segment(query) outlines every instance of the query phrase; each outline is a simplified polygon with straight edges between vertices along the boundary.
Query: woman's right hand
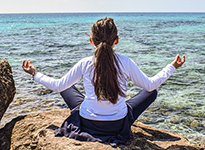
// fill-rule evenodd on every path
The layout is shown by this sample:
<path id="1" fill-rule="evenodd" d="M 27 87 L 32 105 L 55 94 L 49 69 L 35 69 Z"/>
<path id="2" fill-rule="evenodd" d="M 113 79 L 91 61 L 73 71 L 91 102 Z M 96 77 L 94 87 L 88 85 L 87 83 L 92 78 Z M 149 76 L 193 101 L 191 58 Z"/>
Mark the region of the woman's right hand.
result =
<path id="1" fill-rule="evenodd" d="M 185 60 L 185 56 L 183 54 L 183 58 L 181 61 L 181 59 L 179 55 L 180 54 L 176 55 L 175 60 L 171 63 L 176 69 L 180 67 L 184 64 Z"/>
<path id="2" fill-rule="evenodd" d="M 24 71 L 34 76 L 37 71 L 35 68 L 31 63 L 30 59 L 27 60 L 27 62 L 24 59 L 22 63 L 22 67 Z M 25 63 L 26 62 L 26 63 Z"/>

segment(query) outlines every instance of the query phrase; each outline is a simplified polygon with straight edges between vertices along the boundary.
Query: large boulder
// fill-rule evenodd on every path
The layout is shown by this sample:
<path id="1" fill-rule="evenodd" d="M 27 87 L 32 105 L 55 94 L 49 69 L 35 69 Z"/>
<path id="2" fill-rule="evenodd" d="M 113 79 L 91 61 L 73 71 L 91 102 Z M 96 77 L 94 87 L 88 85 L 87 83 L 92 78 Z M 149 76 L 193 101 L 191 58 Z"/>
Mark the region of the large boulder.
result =
<path id="1" fill-rule="evenodd" d="M 38 150 L 65 150 L 88 150 L 86 149 L 93 150 L 112 150 L 116 149 L 121 150 L 160 150 L 164 149 L 173 150 L 202 150 L 203 148 L 190 143 L 188 140 L 178 133 L 174 133 L 157 129 L 139 122 L 135 122 L 132 127 L 132 131 L 133 135 L 130 141 L 128 141 L 126 145 L 122 145 L 116 148 L 111 147 L 110 145 L 96 142 L 82 142 L 64 137 L 54 137 L 54 130 L 59 127 L 64 120 L 66 118 L 70 115 L 70 111 L 67 109 L 55 109 L 53 110 L 39 113 L 35 113 L 27 115 L 28 116 L 23 117 L 16 122 L 11 133 L 11 143 L 10 148 L 13 150 L 31 150 L 29 149 Z M 13 124 L 9 126 L 11 128 Z"/>
<path id="2" fill-rule="evenodd" d="M 0 62 L 0 121 L 9 105 L 13 100 L 14 96 L 16 92 L 16 90 L 11 67 L 6 59 L 2 59 Z"/>

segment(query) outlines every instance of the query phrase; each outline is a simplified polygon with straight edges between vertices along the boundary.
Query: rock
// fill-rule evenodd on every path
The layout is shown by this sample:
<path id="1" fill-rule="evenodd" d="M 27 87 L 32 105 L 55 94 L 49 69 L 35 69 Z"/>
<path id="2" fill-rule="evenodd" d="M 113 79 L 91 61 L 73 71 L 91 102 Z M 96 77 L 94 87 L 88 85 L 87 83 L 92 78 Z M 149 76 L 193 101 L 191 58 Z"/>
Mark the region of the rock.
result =
<path id="1" fill-rule="evenodd" d="M 11 67 L 6 59 L 2 59 L 0 62 L 0 121 L 9 105 L 13 100 L 14 96 L 16 92 L 16 90 Z"/>
<path id="2" fill-rule="evenodd" d="M 0 150 L 10 150 L 11 140 L 11 138 L 12 130 L 16 122 L 24 118 L 24 116 L 20 116 L 14 119 L 10 122 L 3 127 L 5 128 L 0 129 Z"/>
<path id="3" fill-rule="evenodd" d="M 171 150 L 198 150 L 198 149 L 202 150 L 203 148 L 190 143 L 188 140 L 178 133 L 174 133 L 157 129 L 139 122 L 135 122 L 132 127 L 132 136 L 130 141 L 128 141 L 126 145 L 122 145 L 116 148 L 114 148 L 109 145 L 101 143 L 95 142 L 83 142 L 68 138 L 64 137 L 54 137 L 54 130 L 59 127 L 64 120 L 70 115 L 70 111 L 67 109 L 54 109 L 56 110 L 45 111 L 47 112 L 36 113 L 30 114 L 24 117 L 18 118 L 13 120 L 0 130 L 0 144 L 3 143 L 5 144 L 2 146 L 4 150 L 10 150 L 8 149 L 17 150 L 37 150 L 41 149 L 50 150 L 60 150 L 65 149 L 74 150 L 78 150 L 80 149 L 85 150 L 89 149 L 90 150 L 118 150 L 146 150 L 150 149 L 155 150 L 160 150 L 164 149 Z M 5 140 L 3 141 L 1 136 L 5 136 Z M 9 138 L 12 141 L 8 141 Z"/>
<path id="4" fill-rule="evenodd" d="M 199 126 L 199 122 L 197 120 L 193 120 L 190 125 L 190 127 L 195 128 Z"/>
<path id="5" fill-rule="evenodd" d="M 205 120 L 201 122 L 202 126 L 205 127 Z"/>
<path id="6" fill-rule="evenodd" d="M 181 118 L 179 116 L 175 115 L 170 118 L 170 122 L 173 123 L 177 124 L 181 122 Z"/>

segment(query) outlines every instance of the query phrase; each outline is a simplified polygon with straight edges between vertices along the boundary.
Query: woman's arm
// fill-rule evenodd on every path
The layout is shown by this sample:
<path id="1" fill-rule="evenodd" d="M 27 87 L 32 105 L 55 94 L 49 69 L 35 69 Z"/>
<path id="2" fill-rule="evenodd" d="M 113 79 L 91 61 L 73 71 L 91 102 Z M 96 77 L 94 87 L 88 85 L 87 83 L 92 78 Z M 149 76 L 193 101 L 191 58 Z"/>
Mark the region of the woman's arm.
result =
<path id="1" fill-rule="evenodd" d="M 130 61 L 129 64 L 129 74 L 130 78 L 135 84 L 144 89 L 148 91 L 152 91 L 156 89 L 170 77 L 176 68 L 181 67 L 185 61 L 185 56 L 183 56 L 183 61 L 178 54 L 175 58 L 175 60 L 170 64 L 169 64 L 159 72 L 159 73 L 152 77 L 147 77 L 138 67 L 134 62 L 135 61 Z"/>
<path id="2" fill-rule="evenodd" d="M 26 63 L 25 59 L 22 63 L 22 67 L 24 70 L 26 72 L 32 75 L 33 75 L 35 81 L 54 91 L 59 92 L 60 92 L 70 87 L 81 79 L 82 75 L 81 62 L 79 62 L 72 67 L 66 75 L 65 75 L 60 79 L 55 79 L 45 75 L 37 71 L 33 65 L 32 65 L 30 60 L 28 59 Z"/>

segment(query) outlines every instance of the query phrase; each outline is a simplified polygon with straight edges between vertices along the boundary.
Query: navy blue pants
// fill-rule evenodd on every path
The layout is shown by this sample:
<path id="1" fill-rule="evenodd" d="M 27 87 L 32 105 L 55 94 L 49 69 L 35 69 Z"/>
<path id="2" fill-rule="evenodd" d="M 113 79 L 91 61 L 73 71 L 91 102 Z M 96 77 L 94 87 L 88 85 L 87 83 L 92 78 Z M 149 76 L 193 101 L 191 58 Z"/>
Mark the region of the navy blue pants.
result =
<path id="1" fill-rule="evenodd" d="M 151 92 L 148 92 L 144 90 L 140 91 L 137 95 L 126 101 L 128 108 L 128 112 L 126 116 L 122 119 L 114 121 L 99 121 L 86 119 L 80 116 L 79 113 L 79 107 L 81 103 L 82 103 L 84 99 L 84 95 L 80 93 L 76 87 L 74 86 L 73 86 L 60 93 L 63 98 L 68 106 L 71 110 L 71 114 L 63 123 L 60 128 L 56 129 L 55 131 L 55 135 L 58 136 L 64 136 L 78 140 L 83 141 L 95 141 L 112 144 L 110 145 L 115 146 L 116 146 L 120 144 L 124 144 L 130 139 L 131 131 L 131 127 L 134 122 L 144 110 L 146 110 L 152 102 L 156 99 L 157 95 L 157 91 L 155 90 Z"/>
<path id="2" fill-rule="evenodd" d="M 150 105 L 156 99 L 157 95 L 157 91 L 155 90 L 151 92 L 149 92 L 145 90 L 141 90 L 139 93 L 130 99 L 125 102 L 132 108 L 134 120 L 136 120 Z M 82 103 L 84 99 L 84 95 L 79 91 L 78 90 L 75 86 L 73 86 L 60 93 L 63 98 L 68 106 L 71 110 L 78 106 Z"/>

